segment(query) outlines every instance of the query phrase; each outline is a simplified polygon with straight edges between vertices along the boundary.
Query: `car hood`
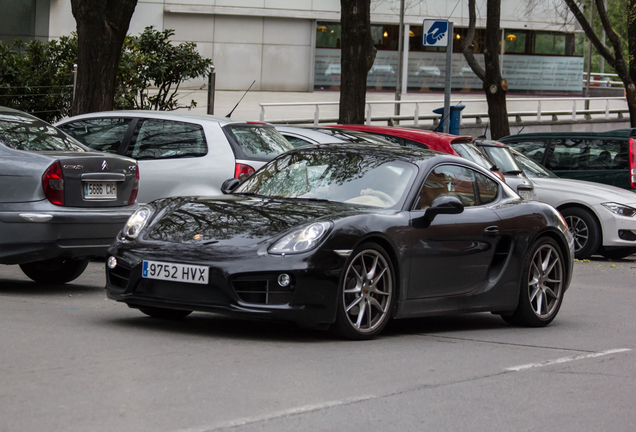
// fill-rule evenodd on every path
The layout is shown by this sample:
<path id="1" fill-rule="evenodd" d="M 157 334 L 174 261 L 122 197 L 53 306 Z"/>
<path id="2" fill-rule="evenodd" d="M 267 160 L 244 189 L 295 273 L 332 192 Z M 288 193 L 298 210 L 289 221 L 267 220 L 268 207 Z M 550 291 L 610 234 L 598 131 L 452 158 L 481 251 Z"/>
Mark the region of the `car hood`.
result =
<path id="1" fill-rule="evenodd" d="M 175 243 L 183 245 L 191 244 L 196 246 L 215 245 L 215 248 L 226 246 L 233 248 L 257 248 L 266 243 L 271 239 L 295 227 L 304 225 L 319 220 L 330 220 L 350 215 L 385 210 L 371 207 L 332 202 L 301 199 L 272 198 L 236 195 L 229 195 L 215 198 L 171 198 L 157 201 L 151 204 L 157 207 L 158 213 L 148 228 L 144 240 Z"/>
<path id="2" fill-rule="evenodd" d="M 613 202 L 636 207 L 636 193 L 616 187 L 604 184 L 572 179 L 556 178 L 532 178 L 534 189 L 539 201 L 545 202 L 555 207 L 567 202 L 579 202 L 594 205 L 606 202 Z"/>

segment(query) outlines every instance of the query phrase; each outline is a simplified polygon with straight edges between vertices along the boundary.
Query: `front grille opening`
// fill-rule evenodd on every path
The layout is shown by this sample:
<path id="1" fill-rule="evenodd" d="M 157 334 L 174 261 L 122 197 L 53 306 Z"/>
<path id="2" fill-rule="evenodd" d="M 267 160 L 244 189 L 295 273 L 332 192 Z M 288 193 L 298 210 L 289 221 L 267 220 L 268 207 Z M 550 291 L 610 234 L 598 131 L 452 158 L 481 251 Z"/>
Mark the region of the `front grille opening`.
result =
<path id="1" fill-rule="evenodd" d="M 287 304 L 291 301 L 293 294 L 293 283 L 286 287 L 282 287 L 273 279 L 237 279 L 232 282 L 233 289 L 241 301 L 254 304 L 275 305 L 280 305 Z"/>
<path id="2" fill-rule="evenodd" d="M 128 283 L 130 279 L 131 272 L 131 268 L 126 265 L 123 265 L 123 260 L 118 260 L 118 265 L 113 269 L 108 269 L 110 284 L 118 288 L 123 289 L 127 288 Z"/>

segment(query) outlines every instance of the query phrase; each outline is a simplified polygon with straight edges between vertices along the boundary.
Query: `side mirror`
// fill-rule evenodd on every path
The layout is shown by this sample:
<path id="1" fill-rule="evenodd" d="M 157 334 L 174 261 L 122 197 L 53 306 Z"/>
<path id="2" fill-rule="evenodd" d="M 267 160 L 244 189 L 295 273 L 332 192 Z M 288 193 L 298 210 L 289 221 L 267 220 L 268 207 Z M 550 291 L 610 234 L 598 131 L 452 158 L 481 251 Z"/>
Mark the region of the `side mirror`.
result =
<path id="1" fill-rule="evenodd" d="M 456 196 L 450 195 L 440 195 L 433 200 L 430 207 L 425 212 L 423 216 L 413 220 L 413 226 L 416 228 L 427 228 L 438 214 L 458 214 L 464 212 L 464 207 L 461 201 Z"/>
<path id="2" fill-rule="evenodd" d="M 232 178 L 224 181 L 221 187 L 221 192 L 224 194 L 228 194 L 230 193 L 238 187 L 240 183 L 240 180 L 236 178 Z"/>

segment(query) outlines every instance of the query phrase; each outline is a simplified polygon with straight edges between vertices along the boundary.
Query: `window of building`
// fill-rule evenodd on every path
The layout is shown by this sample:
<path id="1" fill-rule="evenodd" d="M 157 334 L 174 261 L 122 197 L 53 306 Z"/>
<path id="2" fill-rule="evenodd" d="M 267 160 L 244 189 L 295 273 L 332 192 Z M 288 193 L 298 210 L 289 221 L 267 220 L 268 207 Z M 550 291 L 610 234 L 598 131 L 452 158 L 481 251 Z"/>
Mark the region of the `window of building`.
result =
<path id="1" fill-rule="evenodd" d="M 0 15 L 0 39 L 7 43 L 11 43 L 15 39 L 29 40 L 34 38 L 35 33 L 35 16 L 36 0 L 3 0 L 2 11 Z"/>

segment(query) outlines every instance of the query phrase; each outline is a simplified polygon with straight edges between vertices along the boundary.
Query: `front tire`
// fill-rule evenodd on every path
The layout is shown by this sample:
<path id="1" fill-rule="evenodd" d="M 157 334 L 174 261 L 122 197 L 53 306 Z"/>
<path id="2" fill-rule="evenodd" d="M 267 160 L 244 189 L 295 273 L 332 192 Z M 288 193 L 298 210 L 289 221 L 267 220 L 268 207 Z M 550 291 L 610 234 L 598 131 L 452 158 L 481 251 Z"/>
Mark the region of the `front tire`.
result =
<path id="1" fill-rule="evenodd" d="M 392 262 L 384 249 L 375 243 L 366 243 L 357 248 L 352 254 L 346 266 L 340 284 L 336 321 L 332 328 L 338 335 L 347 339 L 358 340 L 372 339 L 382 331 L 391 317 L 392 312 L 396 297 L 395 278 Z"/>
<path id="2" fill-rule="evenodd" d="M 148 306 L 138 307 L 141 312 L 151 317 L 161 319 L 179 319 L 184 318 L 191 314 L 193 311 L 175 309 L 152 307 Z"/>
<path id="3" fill-rule="evenodd" d="M 89 259 L 54 258 L 47 260 L 23 264 L 19 265 L 24 274 L 35 282 L 46 284 L 62 284 L 73 281 L 81 275 L 89 264 Z"/>
<path id="4" fill-rule="evenodd" d="M 602 235 L 602 231 L 595 217 L 590 211 L 575 207 L 571 207 L 562 210 L 561 213 L 565 220 L 574 238 L 575 246 L 575 258 L 580 259 L 586 259 L 595 254 L 601 245 Z"/>
<path id="5" fill-rule="evenodd" d="M 503 320 L 511 324 L 533 327 L 540 327 L 547 326 L 556 316 L 561 306 L 564 293 L 564 286 L 566 275 L 566 266 L 557 243 L 549 237 L 543 237 L 536 241 L 530 249 L 525 261 L 522 273 L 521 290 L 517 308 L 512 315 L 502 315 Z"/>

